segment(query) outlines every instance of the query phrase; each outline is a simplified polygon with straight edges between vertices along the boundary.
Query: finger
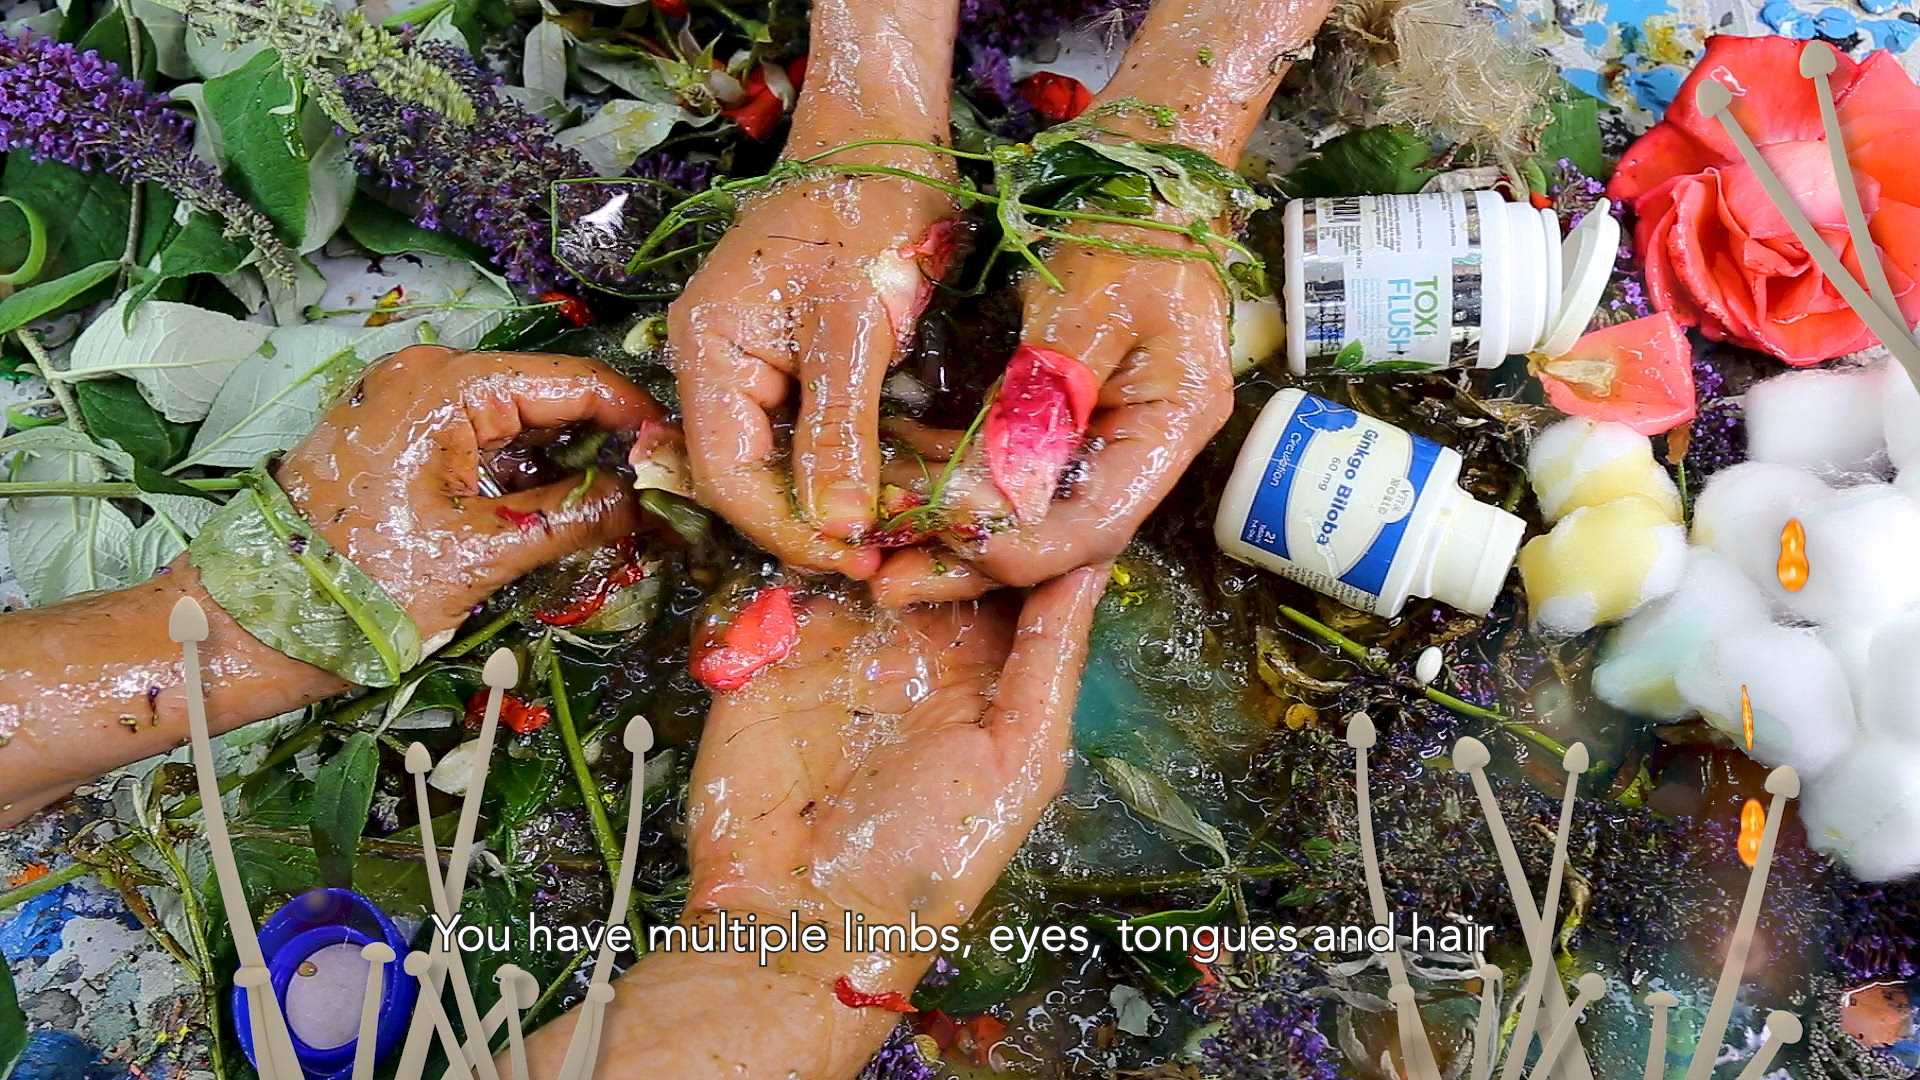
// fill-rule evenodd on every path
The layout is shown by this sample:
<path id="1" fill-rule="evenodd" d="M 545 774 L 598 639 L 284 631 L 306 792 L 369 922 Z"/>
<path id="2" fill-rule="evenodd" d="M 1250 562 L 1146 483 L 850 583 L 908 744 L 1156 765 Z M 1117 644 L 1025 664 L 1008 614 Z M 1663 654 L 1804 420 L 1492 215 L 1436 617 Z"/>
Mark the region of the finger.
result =
<path id="1" fill-rule="evenodd" d="M 1029 585 L 1058 576 L 1067 570 L 1116 556 L 1177 483 L 1192 460 L 1225 422 L 1233 407 L 1231 365 L 1223 346 L 1217 351 L 1190 339 L 1157 341 L 1133 352 L 1127 364 L 1102 388 L 1101 403 L 1087 434 L 1096 448 L 1069 497 L 1055 502 L 1043 522 L 992 534 L 974 557 L 980 569 L 1008 584 Z M 977 502 L 983 493 L 976 484 L 971 495 Z"/>
<path id="2" fill-rule="evenodd" d="M 665 420 L 665 411 L 638 387 L 601 362 L 581 357 L 520 353 L 465 353 L 450 362 L 445 377 L 456 381 L 459 396 L 481 447 L 494 447 L 529 431 L 586 422 L 610 431 L 633 431 L 646 422 Z"/>
<path id="3" fill-rule="evenodd" d="M 824 302 L 817 307 L 800 363 L 800 408 L 795 420 L 793 469 L 803 511 L 826 536 L 843 539 L 859 535 L 873 523 L 880 465 L 879 406 L 882 384 L 894 357 L 897 341 L 883 304 L 871 292 Z"/>
<path id="4" fill-rule="evenodd" d="M 484 566 L 498 579 L 490 584 L 503 585 L 540 566 L 574 552 L 606 544 L 637 531 L 641 523 L 641 510 L 621 474 L 604 470 L 584 484 L 579 477 L 493 499 L 468 500 L 467 506 L 482 544 L 489 550 L 474 564 Z"/>
<path id="5" fill-rule="evenodd" d="M 906 417 L 895 417 L 882 421 L 882 429 L 885 434 L 901 441 L 915 453 L 926 459 L 943 462 L 951 458 L 957 451 L 964 435 L 962 431 L 934 427 Z"/>
<path id="6" fill-rule="evenodd" d="M 1081 360 L 1103 384 L 1116 369 L 1141 335 L 1138 287 L 1133 287 L 1129 277 L 1140 272 L 1139 260 L 1116 258 L 1099 249 L 1076 245 L 1064 245 L 1049 260 L 1048 266 L 1069 286 L 1066 292 L 1053 291 L 1035 276 L 1027 282 L 1022 322 L 1021 343 L 1054 350 Z"/>
<path id="7" fill-rule="evenodd" d="M 1109 579 L 1110 567 L 1104 564 L 1082 568 L 1033 590 L 1022 609 L 1013 646 L 1004 665 L 999 686 L 981 723 L 995 743 L 1006 777 L 1030 776 L 1038 792 L 1048 797 L 1062 785 L 1072 736 L 1072 717 L 1086 657 L 1089 632 L 1094 611 Z"/>
<path id="8" fill-rule="evenodd" d="M 885 607 L 897 609 L 920 603 L 945 603 L 972 600 L 1003 585 L 951 552 L 912 547 L 901 550 L 886 558 L 869 584 L 876 602 Z"/>
<path id="9" fill-rule="evenodd" d="M 816 570 L 834 570 L 862 580 L 872 574 L 881 561 L 878 550 L 860 549 L 821 535 L 816 527 L 796 514 L 787 478 L 771 464 L 777 445 L 767 411 L 786 398 L 788 379 L 784 373 L 740 349 L 724 336 L 690 332 L 676 365 L 689 455 L 696 495 L 703 505 L 726 518 L 752 542 L 789 563 Z"/>

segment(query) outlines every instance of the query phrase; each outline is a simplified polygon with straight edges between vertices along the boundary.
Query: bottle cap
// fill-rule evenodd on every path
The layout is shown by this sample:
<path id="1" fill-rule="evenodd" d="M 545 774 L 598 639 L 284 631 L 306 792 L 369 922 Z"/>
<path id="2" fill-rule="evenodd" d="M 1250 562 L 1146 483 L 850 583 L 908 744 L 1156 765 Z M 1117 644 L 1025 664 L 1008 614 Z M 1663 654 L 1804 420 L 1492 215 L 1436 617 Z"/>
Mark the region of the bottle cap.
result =
<path id="1" fill-rule="evenodd" d="M 1562 243 L 1562 302 L 1537 350 L 1549 358 L 1563 355 L 1578 341 L 1596 311 L 1610 279 L 1618 253 L 1621 237 L 1619 222 L 1612 216 L 1610 202 L 1603 198 L 1584 216 Z"/>
<path id="2" fill-rule="evenodd" d="M 1454 488 L 1454 496 L 1443 517 L 1433 553 L 1427 595 L 1469 614 L 1486 615 L 1503 589 L 1526 527 L 1522 519 L 1504 510 L 1478 502 L 1465 492 Z"/>

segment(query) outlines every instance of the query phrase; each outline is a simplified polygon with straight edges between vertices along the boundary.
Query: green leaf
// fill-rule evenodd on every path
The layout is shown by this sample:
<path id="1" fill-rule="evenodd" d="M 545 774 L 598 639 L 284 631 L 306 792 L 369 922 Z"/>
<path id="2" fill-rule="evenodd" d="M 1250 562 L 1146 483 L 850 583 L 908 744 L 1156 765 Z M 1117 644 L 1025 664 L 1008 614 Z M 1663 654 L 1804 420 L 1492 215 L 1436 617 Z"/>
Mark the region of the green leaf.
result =
<path id="1" fill-rule="evenodd" d="M 60 313 L 74 300 L 95 286 L 113 277 L 119 266 L 117 258 L 97 262 L 59 278 L 22 289 L 0 301 L 0 335 L 39 319 Z"/>
<path id="2" fill-rule="evenodd" d="M 238 69 L 205 82 L 205 102 L 219 126 L 229 162 L 228 179 L 232 186 L 276 224 L 283 238 L 296 245 L 303 239 L 310 188 L 306 147 L 302 146 L 294 90 L 277 55 L 269 51 L 260 53 Z"/>
<path id="3" fill-rule="evenodd" d="M 477 245 L 450 234 L 423 229 L 412 223 L 405 215 L 363 195 L 355 199 L 344 223 L 345 230 L 354 241 L 375 254 L 400 254 L 410 252 L 425 252 L 474 261 L 483 261 L 488 254 Z"/>
<path id="4" fill-rule="evenodd" d="M 31 205 L 13 197 L 0 194 L 0 204 L 11 204 L 24 223 L 27 231 L 28 241 L 26 253 L 18 265 L 7 271 L 0 273 L 0 285 L 14 286 L 27 284 L 37 278 L 45 265 L 48 252 L 47 235 L 44 221 Z"/>
<path id="5" fill-rule="evenodd" d="M 150 295 L 168 281 L 201 273 L 214 274 L 229 274 L 238 270 L 252 250 L 250 245 L 232 240 L 225 236 L 218 218 L 204 213 L 197 213 L 161 248 L 159 273 L 133 291 L 135 296 L 126 309 L 128 317 Z"/>
<path id="6" fill-rule="evenodd" d="M 245 780 L 240 788 L 240 801 L 243 808 L 242 820 L 255 826 L 274 829 L 308 829 L 313 822 L 313 784 L 302 777 L 290 761 L 277 766 L 259 770 Z"/>
<path id="7" fill-rule="evenodd" d="M 210 502 L 215 506 L 223 505 L 224 501 L 212 493 L 189 485 L 136 459 L 133 471 L 133 481 L 141 491 L 152 494 L 167 495 Z"/>
<path id="8" fill-rule="evenodd" d="M 26 1017 L 18 1002 L 7 958 L 0 953 L 0 1080 L 7 1080 L 28 1044 Z"/>
<path id="9" fill-rule="evenodd" d="M 1409 129 L 1387 125 L 1350 132 L 1327 142 L 1320 152 L 1289 175 L 1281 186 L 1289 197 L 1306 198 L 1372 194 L 1410 194 L 1418 191 L 1438 172 L 1428 166 L 1435 156 L 1429 139 Z"/>
<path id="10" fill-rule="evenodd" d="M 1016 953 L 1005 953 L 992 948 L 983 939 L 972 942 L 962 955 L 948 958 L 958 970 L 952 980 L 942 987 L 916 989 L 912 999 L 915 1006 L 925 1010 L 937 1009 L 955 1014 L 981 1011 L 1006 1001 L 1026 991 L 1038 976 L 1040 950 L 1036 949 L 1022 961 Z"/>
<path id="11" fill-rule="evenodd" d="M 130 582 L 135 529 L 129 517 L 109 500 L 94 498 L 16 498 L 5 500 L 3 511 L 12 567 L 29 599 L 40 605 L 80 593 L 122 587 Z M 95 482 L 129 476 L 134 462 L 125 452 L 96 444 L 68 426 L 46 426 L 0 439 L 0 456 L 14 454 L 9 479 L 24 481 Z"/>
<path id="12" fill-rule="evenodd" d="M 260 921 L 284 900 L 318 887 L 319 882 L 315 852 L 311 849 L 268 838 L 236 836 L 231 839 L 231 846 L 251 915 Z M 210 867 L 202 890 L 209 916 L 225 921 L 225 904 Z"/>
<path id="13" fill-rule="evenodd" d="M 256 638 L 277 651 L 322 668 L 361 685 L 390 686 L 419 661 L 422 646 L 418 629 L 406 611 L 381 587 L 328 545 L 272 481 L 257 471 L 248 475 L 249 486 L 212 517 L 189 548 L 191 558 L 210 597 Z"/>
<path id="14" fill-rule="evenodd" d="M 102 60 L 112 62 L 121 69 L 122 74 L 150 81 L 154 74 L 157 53 L 149 36 L 142 32 L 142 65 L 138 72 L 132 71 L 130 45 L 125 19 L 121 9 L 114 5 L 92 25 L 76 44 L 78 51 L 96 50 Z"/>
<path id="15" fill-rule="evenodd" d="M 379 746 L 372 733 L 360 732 L 350 737 L 340 751 L 321 768 L 315 778 L 311 810 L 311 826 L 320 877 L 330 887 L 351 888 L 359 838 L 365 830 L 378 776 Z"/>
<path id="16" fill-rule="evenodd" d="M 1168 927 L 1173 926 L 1195 927 L 1218 924 L 1229 903 L 1229 891 L 1224 886 L 1205 908 L 1168 910 L 1123 918 L 1094 914 L 1087 919 L 1089 925 L 1116 943 L 1121 941 L 1119 927 L 1122 921 L 1138 926 Z M 1137 963 L 1161 992 L 1177 999 L 1200 980 L 1201 974 L 1184 951 L 1177 949 L 1164 949 L 1155 951 L 1129 950 L 1124 954 Z"/>
<path id="17" fill-rule="evenodd" d="M 129 188 L 99 169 L 85 172 L 55 161 L 32 162 L 24 153 L 7 154 L 4 177 L 0 179 L 0 192 L 32 206 L 47 226 L 47 243 L 58 268 L 75 269 L 103 261 L 117 262 L 124 250 L 130 202 Z M 30 240 L 25 222 L 11 213 L 0 220 L 0 251 L 26 251 Z"/>
<path id="18" fill-rule="evenodd" d="M 269 454 L 290 449 L 309 433 L 326 407 L 350 384 L 370 359 L 413 343 L 417 329 L 408 322 L 392 323 L 374 330 L 338 326 L 306 325 L 273 329 L 264 346 L 236 366 L 212 400 L 185 465 L 206 465 L 247 468 Z"/>
<path id="19" fill-rule="evenodd" d="M 137 468 L 145 465 L 150 471 L 167 468 L 184 453 L 192 438 L 193 428 L 169 422 L 147 403 L 138 386 L 130 379 L 116 377 L 81 382 L 75 388 L 81 412 L 90 431 L 99 439 L 113 442 L 133 456 Z M 180 485 L 188 493 L 199 494 Z"/>
<path id="20" fill-rule="evenodd" d="M 138 383 L 148 402 L 170 421 L 185 423 L 201 420 L 232 371 L 272 333 L 272 329 L 190 304 L 150 300 L 129 317 L 123 313 L 129 299 L 125 298 L 93 321 L 75 342 L 64 379 L 77 380 L 124 374 Z"/>
<path id="21" fill-rule="evenodd" d="M 1552 120 L 1541 136 L 1540 149 L 1535 159 L 1543 169 L 1552 170 L 1564 158 L 1589 177 L 1605 181 L 1612 173 L 1612 165 L 1603 148 L 1598 120 L 1600 101 L 1563 80 L 1549 104 Z"/>
<path id="22" fill-rule="evenodd" d="M 530 822 L 551 808 L 565 773 L 565 754 L 555 725 L 548 725 L 520 744 L 512 744 L 503 754 L 496 754 L 489 773 L 488 794 L 498 802 L 496 830 L 513 830 Z"/>
<path id="23" fill-rule="evenodd" d="M 1175 839 L 1201 844 L 1218 854 L 1223 865 L 1229 860 L 1226 843 L 1219 829 L 1201 818 L 1183 798 L 1163 779 L 1123 759 L 1115 757 L 1097 757 L 1094 762 L 1124 803 L 1137 814 L 1160 827 Z"/>

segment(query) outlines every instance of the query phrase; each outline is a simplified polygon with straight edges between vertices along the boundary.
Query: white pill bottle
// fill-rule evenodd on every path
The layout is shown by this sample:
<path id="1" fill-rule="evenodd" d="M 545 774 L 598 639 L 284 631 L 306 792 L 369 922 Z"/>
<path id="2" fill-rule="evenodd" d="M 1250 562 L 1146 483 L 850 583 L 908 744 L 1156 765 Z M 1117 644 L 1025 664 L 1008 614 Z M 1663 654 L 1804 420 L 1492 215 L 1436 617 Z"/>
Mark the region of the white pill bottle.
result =
<path id="1" fill-rule="evenodd" d="M 1329 400 L 1293 388 L 1276 392 L 1255 422 L 1228 481 L 1215 522 L 1215 541 L 1233 558 L 1274 571 L 1354 607 L 1391 618 L 1414 596 L 1430 597 L 1472 614 L 1487 614 L 1505 584 L 1524 531 L 1524 522 L 1513 514 L 1477 501 L 1457 485 L 1463 461 L 1457 452 Z"/>
<path id="2" fill-rule="evenodd" d="M 1492 368 L 1519 354 L 1561 355 L 1576 342 L 1600 302 L 1619 248 L 1619 227 L 1603 199 L 1563 241 L 1555 212 L 1508 200 L 1493 190 L 1292 200 L 1284 210 L 1284 304 L 1289 368 L 1296 374 L 1418 372 L 1460 367 Z"/>

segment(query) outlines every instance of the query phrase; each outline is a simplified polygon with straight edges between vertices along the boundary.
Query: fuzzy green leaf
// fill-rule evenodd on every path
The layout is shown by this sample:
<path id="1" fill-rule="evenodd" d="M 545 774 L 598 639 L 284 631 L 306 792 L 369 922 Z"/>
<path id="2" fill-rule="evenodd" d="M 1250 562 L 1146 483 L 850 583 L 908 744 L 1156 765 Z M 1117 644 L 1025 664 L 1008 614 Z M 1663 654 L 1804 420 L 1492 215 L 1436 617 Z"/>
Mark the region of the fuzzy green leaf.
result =
<path id="1" fill-rule="evenodd" d="M 4 500 L 3 515 L 13 571 L 34 604 L 46 604 L 83 592 L 122 587 L 129 583 L 135 529 L 129 517 L 109 500 L 90 498 L 18 498 Z M 118 449 L 100 446 L 68 426 L 44 426 L 0 439 L 0 456 L 13 454 L 11 480 L 86 483 L 127 477 L 134 466 L 131 457 Z"/>
<path id="2" fill-rule="evenodd" d="M 379 585 L 333 549 L 269 479 L 257 472 L 248 475 L 250 485 L 209 520 L 188 550 L 209 596 L 255 637 L 276 651 L 322 668 L 360 685 L 390 686 L 419 661 L 423 643 L 409 614 Z"/>
<path id="3" fill-rule="evenodd" d="M 1219 829 L 1201 818 L 1183 798 L 1163 779 L 1123 759 L 1115 757 L 1096 757 L 1095 763 L 1122 801 L 1137 814 L 1160 827 L 1176 839 L 1203 845 L 1216 853 L 1224 865 L 1229 859 L 1226 843 Z"/>
<path id="4" fill-rule="evenodd" d="M 353 240 L 373 253 L 386 255 L 413 252 L 433 253 L 471 261 L 482 261 L 487 253 L 477 245 L 450 234 L 423 229 L 415 225 L 402 214 L 363 195 L 354 201 L 343 226 Z"/>
<path id="5" fill-rule="evenodd" d="M 200 273 L 227 274 L 237 271 L 251 251 L 251 244 L 234 241 L 225 236 L 219 220 L 208 213 L 196 213 L 161 249 L 159 272 L 133 291 L 134 297 L 126 307 L 126 317 L 130 318 L 140 303 L 168 281 Z"/>
<path id="6" fill-rule="evenodd" d="M 28 1038 L 25 1015 L 18 1002 L 7 958 L 0 953 L 0 1080 L 6 1080 L 12 1073 L 16 1064 L 27 1046 Z"/>
<path id="7" fill-rule="evenodd" d="M 230 162 L 228 179 L 232 186 L 276 224 L 283 238 L 296 245 L 304 238 L 310 185 L 306 150 L 301 141 L 294 91 L 276 54 L 264 51 L 236 70 L 205 82 L 206 105 L 221 129 L 222 142 Z"/>
<path id="8" fill-rule="evenodd" d="M 1328 142 L 1318 154 L 1290 174 L 1281 186 L 1289 197 L 1308 198 L 1371 194 L 1415 194 L 1437 173 L 1427 165 L 1435 157 L 1429 139 L 1407 128 L 1381 126 L 1350 132 Z"/>
<path id="9" fill-rule="evenodd" d="M 1551 170 L 1564 158 L 1589 177 L 1605 181 L 1612 173 L 1612 165 L 1604 151 L 1598 121 L 1600 101 L 1561 79 L 1558 91 L 1548 103 L 1553 118 L 1541 137 L 1539 152 L 1535 158 L 1542 168 Z"/>
<path id="10" fill-rule="evenodd" d="M 101 440 L 110 440 L 132 455 L 137 465 L 154 470 L 164 469 L 180 457 L 192 440 L 193 430 L 190 426 L 169 422 L 149 405 L 133 380 L 117 378 L 83 381 L 75 387 L 79 405 L 90 431 Z"/>
<path id="11" fill-rule="evenodd" d="M 372 733 L 362 732 L 352 735 L 338 753 L 322 767 L 315 779 L 311 810 L 311 826 L 321 880 L 330 887 L 351 888 L 358 843 L 367 823 L 378 775 L 379 747 Z"/>
<path id="12" fill-rule="evenodd" d="M 97 262 L 59 278 L 25 288 L 0 301 L 0 336 L 26 324 L 58 313 L 83 294 L 114 276 L 118 269 L 118 261 L 110 259 Z"/>
<path id="13" fill-rule="evenodd" d="M 144 303 L 129 317 L 123 312 L 130 300 L 126 297 L 91 323 L 74 344 L 67 377 L 76 380 L 125 375 L 137 382 L 146 398 L 166 419 L 184 424 L 201 420 L 232 373 L 271 334 L 273 329 L 190 304 L 159 301 Z"/>

